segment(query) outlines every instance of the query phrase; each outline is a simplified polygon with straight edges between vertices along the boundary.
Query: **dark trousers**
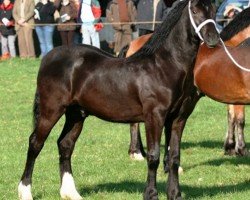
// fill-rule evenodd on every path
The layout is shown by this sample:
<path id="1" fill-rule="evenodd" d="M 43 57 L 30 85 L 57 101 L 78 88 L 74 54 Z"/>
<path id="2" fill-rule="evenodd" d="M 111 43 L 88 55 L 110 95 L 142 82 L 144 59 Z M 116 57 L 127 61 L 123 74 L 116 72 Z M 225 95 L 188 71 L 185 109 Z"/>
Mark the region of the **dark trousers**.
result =
<path id="1" fill-rule="evenodd" d="M 71 31 L 60 31 L 61 41 L 62 39 L 62 45 L 66 45 L 68 46 L 73 44 L 74 42 L 74 35 L 75 31 L 73 30 Z"/>

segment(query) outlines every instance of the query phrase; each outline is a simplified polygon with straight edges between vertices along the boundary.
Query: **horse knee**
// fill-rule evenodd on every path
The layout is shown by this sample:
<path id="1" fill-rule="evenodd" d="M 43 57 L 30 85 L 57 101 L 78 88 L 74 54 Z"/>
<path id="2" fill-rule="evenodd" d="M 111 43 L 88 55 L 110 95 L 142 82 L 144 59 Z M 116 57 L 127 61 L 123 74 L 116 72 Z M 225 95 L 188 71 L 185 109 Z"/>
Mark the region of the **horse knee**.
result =
<path id="1" fill-rule="evenodd" d="M 29 152 L 32 152 L 35 157 L 39 154 L 40 151 L 43 147 L 45 139 L 38 139 L 37 135 L 34 132 L 29 138 Z"/>
<path id="2" fill-rule="evenodd" d="M 159 164 L 160 152 L 159 150 L 152 150 L 154 151 L 150 151 L 147 155 L 148 163 L 150 168 L 157 168 Z"/>
<path id="3" fill-rule="evenodd" d="M 70 156 L 71 156 L 74 145 L 74 142 L 70 140 L 65 140 L 59 141 L 59 139 L 57 143 L 60 155 L 64 157 L 65 158 L 70 158 Z"/>

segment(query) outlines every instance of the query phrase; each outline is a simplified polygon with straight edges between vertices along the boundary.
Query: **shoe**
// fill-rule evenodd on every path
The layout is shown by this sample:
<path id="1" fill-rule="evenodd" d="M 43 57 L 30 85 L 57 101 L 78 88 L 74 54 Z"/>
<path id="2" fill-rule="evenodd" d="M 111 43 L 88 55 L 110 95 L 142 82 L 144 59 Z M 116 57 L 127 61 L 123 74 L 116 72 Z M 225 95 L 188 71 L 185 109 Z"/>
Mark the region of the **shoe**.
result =
<path id="1" fill-rule="evenodd" d="M 10 54 L 7 52 L 8 53 L 4 53 L 1 58 L 1 60 L 6 60 L 10 58 Z"/>

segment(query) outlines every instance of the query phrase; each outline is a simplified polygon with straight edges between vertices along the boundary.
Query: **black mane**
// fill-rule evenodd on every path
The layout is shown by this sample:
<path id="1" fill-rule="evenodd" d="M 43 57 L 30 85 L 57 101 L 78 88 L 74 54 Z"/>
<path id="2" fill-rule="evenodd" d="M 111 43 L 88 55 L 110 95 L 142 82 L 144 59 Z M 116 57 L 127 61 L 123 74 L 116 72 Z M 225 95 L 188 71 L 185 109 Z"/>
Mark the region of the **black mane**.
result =
<path id="1" fill-rule="evenodd" d="M 149 40 L 143 45 L 144 46 L 129 58 L 136 57 L 142 55 L 149 55 L 155 52 L 158 47 L 163 43 L 169 34 L 180 18 L 182 14 L 183 9 L 185 8 L 188 2 L 189 1 L 186 0 L 178 2 L 168 14 L 166 18 L 162 23 L 162 24 L 158 26 Z"/>
<path id="2" fill-rule="evenodd" d="M 230 39 L 235 35 L 244 29 L 249 26 L 250 22 L 250 7 L 244 10 L 240 13 L 224 28 L 220 34 L 222 40 L 226 41 Z"/>

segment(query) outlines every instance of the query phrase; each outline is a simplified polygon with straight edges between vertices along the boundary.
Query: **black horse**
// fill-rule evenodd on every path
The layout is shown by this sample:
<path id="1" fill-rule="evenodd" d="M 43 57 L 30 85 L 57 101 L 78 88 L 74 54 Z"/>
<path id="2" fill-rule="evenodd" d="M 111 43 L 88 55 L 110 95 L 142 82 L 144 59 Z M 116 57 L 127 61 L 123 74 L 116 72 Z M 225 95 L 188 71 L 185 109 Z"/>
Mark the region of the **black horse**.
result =
<path id="1" fill-rule="evenodd" d="M 126 59 L 116 58 L 94 47 L 83 45 L 68 47 L 63 46 L 54 49 L 43 58 L 38 75 L 34 107 L 34 130 L 30 137 L 26 166 L 18 188 L 20 199 L 31 199 L 31 179 L 35 161 L 43 146 L 51 130 L 64 113 L 67 118 L 62 132 L 58 140 L 58 146 L 60 157 L 60 164 L 61 186 L 60 193 L 62 198 L 74 199 L 82 199 L 75 188 L 71 166 L 71 157 L 76 141 L 80 134 L 85 120 L 88 115 L 93 115 L 108 121 L 125 123 L 140 122 L 145 122 L 147 143 L 147 154 L 148 170 L 147 183 L 144 193 L 144 199 L 158 199 L 156 184 L 156 176 L 160 155 L 160 141 L 163 128 L 171 135 L 169 156 L 169 175 L 167 187 L 167 195 L 169 199 L 181 199 L 181 194 L 179 186 L 178 169 L 180 162 L 180 143 L 183 130 L 187 119 L 194 109 L 197 99 L 197 90 L 193 83 L 193 69 L 196 56 L 200 43 L 200 39 L 195 31 L 199 24 L 205 25 L 199 31 L 205 42 L 209 47 L 214 47 L 219 41 L 219 36 L 213 23 L 202 23 L 208 19 L 214 18 L 215 14 L 212 4 L 209 0 L 184 0 L 178 2 L 169 14 L 167 18 L 157 30 L 143 48 L 131 57 Z"/>
<path id="2" fill-rule="evenodd" d="M 248 155 L 248 151 L 245 145 L 244 132 L 245 118 L 244 109 L 244 105 L 228 105 L 228 129 L 224 144 L 225 154 L 230 155 L 239 155 L 241 156 Z M 250 13 L 250 8 L 247 8 L 239 14 L 224 28 L 220 34 L 221 40 L 226 41 L 226 45 L 232 46 L 235 45 L 234 43 L 246 38 L 249 37 Z M 131 123 L 130 128 L 130 134 L 131 138 L 130 142 L 129 151 L 129 156 L 136 160 L 142 160 L 146 156 L 141 139 L 140 129 L 138 123 Z M 124 47 L 120 52 L 119 57 L 125 57 L 127 53 L 130 49 L 132 44 L 132 52 L 134 52 L 137 47 L 133 47 L 134 44 L 138 45 L 139 43 L 132 43 Z M 164 166 L 165 172 L 168 172 L 167 160 L 164 160 Z M 249 41 L 249 39 L 244 42 L 245 45 Z M 144 42 L 144 40 L 140 40 L 140 42 Z M 167 156 L 163 157 L 167 159 Z"/>

